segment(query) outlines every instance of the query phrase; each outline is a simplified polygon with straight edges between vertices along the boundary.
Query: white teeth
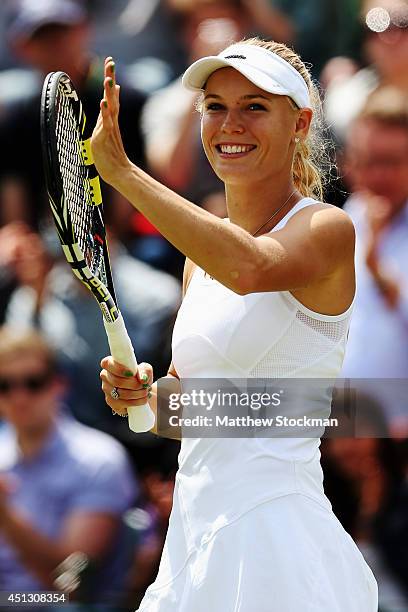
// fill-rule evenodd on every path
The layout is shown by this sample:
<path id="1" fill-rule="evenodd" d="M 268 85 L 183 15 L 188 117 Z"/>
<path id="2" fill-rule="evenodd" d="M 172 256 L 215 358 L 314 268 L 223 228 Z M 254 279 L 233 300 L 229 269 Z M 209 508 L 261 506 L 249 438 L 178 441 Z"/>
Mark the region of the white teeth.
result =
<path id="1" fill-rule="evenodd" d="M 240 153 L 247 152 L 251 150 L 251 146 L 239 145 L 220 145 L 221 151 L 222 153 L 227 154 L 235 154 Z"/>

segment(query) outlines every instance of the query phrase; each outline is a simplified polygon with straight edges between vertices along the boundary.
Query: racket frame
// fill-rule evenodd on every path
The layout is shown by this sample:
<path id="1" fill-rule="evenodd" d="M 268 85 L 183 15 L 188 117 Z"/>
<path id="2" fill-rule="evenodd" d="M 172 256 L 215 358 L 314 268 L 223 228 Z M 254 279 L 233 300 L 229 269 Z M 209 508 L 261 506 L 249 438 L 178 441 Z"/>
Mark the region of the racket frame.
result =
<path id="1" fill-rule="evenodd" d="M 97 301 L 102 313 L 104 325 L 112 355 L 116 360 L 135 374 L 138 366 L 131 341 L 127 333 L 123 318 L 118 308 L 110 265 L 109 254 L 103 219 L 103 208 L 99 177 L 93 162 L 90 141 L 91 133 L 87 131 L 86 118 L 81 101 L 68 75 L 61 71 L 49 73 L 45 78 L 41 100 L 41 137 L 45 176 L 50 205 L 61 247 L 74 275 L 89 289 Z M 60 169 L 60 161 L 56 136 L 56 114 L 51 106 L 57 95 L 57 89 L 62 86 L 65 90 L 64 95 L 71 99 L 71 105 L 81 137 L 80 146 L 82 159 L 90 185 L 90 193 L 92 204 L 99 212 L 100 226 L 103 231 L 103 259 L 106 284 L 90 270 L 76 236 L 64 190 L 64 184 Z M 129 425 L 134 432 L 146 432 L 154 426 L 155 417 L 148 403 L 144 406 L 128 407 Z"/>

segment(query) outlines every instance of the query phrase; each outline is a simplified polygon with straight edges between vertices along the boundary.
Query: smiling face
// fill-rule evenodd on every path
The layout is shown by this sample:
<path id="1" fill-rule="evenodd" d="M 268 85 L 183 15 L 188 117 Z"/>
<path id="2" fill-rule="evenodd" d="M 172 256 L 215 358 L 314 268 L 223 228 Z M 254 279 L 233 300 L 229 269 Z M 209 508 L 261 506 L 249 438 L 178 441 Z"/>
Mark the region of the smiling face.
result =
<path id="1" fill-rule="evenodd" d="M 202 114 L 201 130 L 204 149 L 211 164 L 218 177 L 225 182 L 230 184 L 247 183 L 249 179 L 254 182 L 263 182 L 283 173 L 291 177 L 295 135 L 306 136 L 312 114 L 308 109 L 296 110 L 287 97 L 266 92 L 255 85 L 234 69 L 228 67 L 217 70 L 209 77 L 205 89 Z"/>

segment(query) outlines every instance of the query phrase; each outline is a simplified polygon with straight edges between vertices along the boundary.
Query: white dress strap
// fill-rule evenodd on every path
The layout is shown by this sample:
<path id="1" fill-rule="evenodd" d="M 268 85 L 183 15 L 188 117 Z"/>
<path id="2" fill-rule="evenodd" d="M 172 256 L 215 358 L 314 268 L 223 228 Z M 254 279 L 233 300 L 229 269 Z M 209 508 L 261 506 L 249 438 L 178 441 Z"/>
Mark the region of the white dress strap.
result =
<path id="1" fill-rule="evenodd" d="M 286 224 L 296 213 L 305 208 L 311 205 L 319 203 L 318 201 L 313 198 L 309 197 L 304 197 L 291 208 L 288 212 L 272 229 L 269 233 L 282 229 Z"/>

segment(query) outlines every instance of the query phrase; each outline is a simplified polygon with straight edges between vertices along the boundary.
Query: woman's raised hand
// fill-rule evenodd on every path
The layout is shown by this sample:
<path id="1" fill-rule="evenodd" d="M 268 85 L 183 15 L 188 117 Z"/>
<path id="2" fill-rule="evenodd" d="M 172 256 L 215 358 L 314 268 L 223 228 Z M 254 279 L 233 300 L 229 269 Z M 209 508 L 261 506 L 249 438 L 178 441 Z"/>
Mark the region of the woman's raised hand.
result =
<path id="1" fill-rule="evenodd" d="M 100 376 L 102 383 L 102 389 L 107 403 L 114 413 L 123 416 L 127 416 L 127 408 L 134 406 L 141 406 L 147 403 L 151 393 L 151 388 L 153 381 L 153 369 L 151 365 L 147 363 L 139 363 L 136 375 L 134 375 L 125 367 L 114 360 L 111 355 L 102 359 L 101 364 L 102 369 Z"/>
<path id="2" fill-rule="evenodd" d="M 100 113 L 91 140 L 91 146 L 94 160 L 98 173 L 104 181 L 114 186 L 125 173 L 130 171 L 131 163 L 125 152 L 120 132 L 118 120 L 119 114 L 119 100 L 120 86 L 116 84 L 115 73 L 115 64 L 111 56 L 105 59 L 104 72 L 104 96 L 100 103 Z"/>

